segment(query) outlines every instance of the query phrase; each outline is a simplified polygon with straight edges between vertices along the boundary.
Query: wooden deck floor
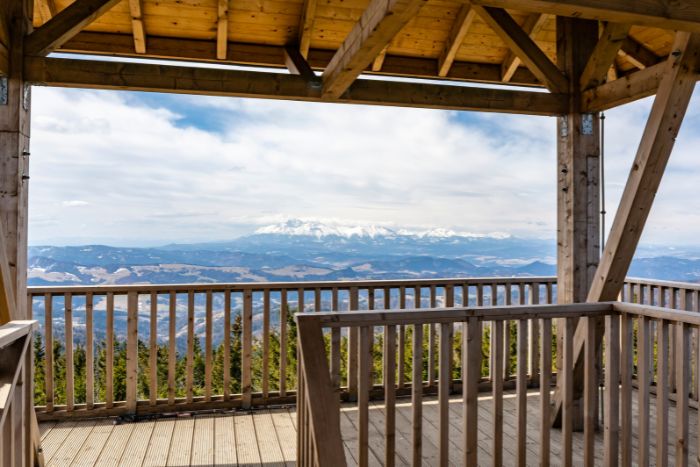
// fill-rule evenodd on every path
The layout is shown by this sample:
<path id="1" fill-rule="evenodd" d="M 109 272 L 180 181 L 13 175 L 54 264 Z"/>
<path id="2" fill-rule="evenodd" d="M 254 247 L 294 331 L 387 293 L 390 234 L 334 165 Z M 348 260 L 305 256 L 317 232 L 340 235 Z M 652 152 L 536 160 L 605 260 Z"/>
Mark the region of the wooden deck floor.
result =
<path id="1" fill-rule="evenodd" d="M 120 424 L 108 419 L 41 424 L 43 450 L 50 466 L 200 466 L 289 466 L 295 464 L 296 427 L 294 409 L 280 408 L 244 412 L 171 418 Z M 437 465 L 437 400 L 426 397 L 423 413 L 423 466 Z M 397 465 L 408 465 L 410 461 L 411 400 L 399 400 L 397 404 Z M 373 403 L 370 412 L 370 464 L 379 466 L 383 457 L 383 409 L 381 403 Z M 515 429 L 515 394 L 507 393 L 504 398 L 504 466 L 514 465 Z M 489 395 L 484 395 L 480 400 L 479 465 L 490 465 L 491 404 Z M 539 393 L 531 392 L 528 398 L 528 465 L 536 465 L 539 458 L 538 444 L 539 424 L 538 414 Z M 461 438 L 461 398 L 454 397 L 450 407 L 453 417 L 450 434 L 451 465 L 462 465 Z M 357 411 L 351 406 L 344 406 L 341 421 L 349 466 L 357 464 L 352 456 L 355 449 Z M 697 411 L 691 410 L 690 416 L 691 448 L 690 458 L 695 460 L 697 451 Z M 552 430 L 552 465 L 560 465 L 560 432 Z M 575 433 L 575 466 L 582 463 L 582 433 Z M 654 399 L 652 395 L 651 452 L 654 466 L 655 436 Z M 596 464 L 602 464 L 602 432 L 597 437 Z M 675 419 L 672 404 L 669 422 L 670 439 L 674 439 Z M 632 441 L 636 451 L 637 438 Z M 669 452 L 675 452 L 671 442 Z"/>

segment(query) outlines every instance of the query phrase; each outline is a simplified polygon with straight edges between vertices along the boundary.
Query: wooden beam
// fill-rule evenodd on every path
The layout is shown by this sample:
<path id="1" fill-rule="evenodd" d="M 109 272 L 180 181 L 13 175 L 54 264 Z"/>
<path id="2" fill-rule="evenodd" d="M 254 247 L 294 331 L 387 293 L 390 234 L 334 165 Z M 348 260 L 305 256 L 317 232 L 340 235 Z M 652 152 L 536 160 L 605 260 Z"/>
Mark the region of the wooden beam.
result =
<path id="1" fill-rule="evenodd" d="M 210 63 L 220 63 L 285 68 L 284 46 L 258 45 L 236 42 L 230 42 L 227 60 L 217 60 L 215 44 L 209 40 L 183 39 L 149 36 L 147 57 Z M 88 53 L 94 55 L 101 55 L 131 57 L 144 57 L 134 52 L 132 35 L 82 32 L 59 49 L 63 52 Z M 383 75 L 431 79 L 437 78 L 437 59 L 386 55 L 381 69 L 376 72 Z M 500 83 L 500 65 L 455 61 L 444 80 L 487 83 Z M 335 53 L 329 50 L 311 49 L 307 60 L 314 70 L 324 70 Z M 511 81 L 514 84 L 529 86 L 542 86 L 528 69 L 520 67 Z M 369 66 L 364 72 L 371 73 Z"/>
<path id="2" fill-rule="evenodd" d="M 524 11 L 613 22 L 629 23 L 672 30 L 682 30 L 700 32 L 700 4 L 694 0 L 661 1 L 611 0 L 468 0 L 475 4 Z"/>
<path id="3" fill-rule="evenodd" d="M 320 90 L 308 86 L 308 82 L 302 77 L 288 74 L 145 64 L 35 57 L 25 58 L 25 72 L 28 80 L 38 85 L 98 89 L 129 90 L 242 97 L 297 100 L 314 102 L 329 101 L 321 97 Z M 460 86 L 449 86 L 378 80 L 359 80 L 350 88 L 345 96 L 330 102 L 342 103 L 458 110 L 471 110 L 539 115 L 560 115 L 566 108 L 565 96 L 539 92 L 516 91 Z"/>
<path id="4" fill-rule="evenodd" d="M 618 297 L 648 216 L 697 81 L 700 64 L 700 34 L 678 32 L 674 42 L 671 55 L 665 64 L 666 68 L 660 83 L 646 126 L 609 234 L 601 260 L 595 272 L 587 298 L 587 302 L 614 301 Z M 574 338 L 574 376 L 582 373 L 586 335 L 584 327 L 579 322 Z M 596 347 L 600 348 L 603 332 L 601 323 L 596 332 Z M 561 397 L 555 393 L 555 414 L 561 409 Z"/>
<path id="5" fill-rule="evenodd" d="M 9 260 L 4 242 L 5 237 L 4 228 L 0 221 L 0 324 L 5 324 L 12 320 L 16 317 L 15 287 L 13 283 L 13 278 L 9 266 Z"/>
<path id="6" fill-rule="evenodd" d="M 498 8 L 474 6 L 475 10 L 479 15 L 509 47 L 543 84 L 553 92 L 565 92 L 568 88 L 568 79 L 547 56 L 542 50 L 505 10 Z"/>
<path id="7" fill-rule="evenodd" d="M 305 58 L 301 54 L 297 47 L 291 46 L 285 47 L 285 62 L 288 69 L 291 74 L 302 76 L 307 82 L 316 84 L 318 87 L 320 84 L 320 78 L 315 73 Z"/>
<path id="8" fill-rule="evenodd" d="M 146 41 L 144 25 L 142 16 L 143 0 L 129 0 L 129 6 L 131 17 L 132 31 L 133 35 L 135 52 L 139 54 L 146 54 Z"/>
<path id="9" fill-rule="evenodd" d="M 386 46 L 377 56 L 374 60 L 372 64 L 371 69 L 373 72 L 377 72 L 381 71 L 384 63 L 389 46 Z"/>
<path id="10" fill-rule="evenodd" d="M 582 109 L 586 112 L 598 112 L 606 110 L 650 96 L 655 95 L 666 69 L 666 63 L 660 63 L 651 67 L 631 73 L 625 76 L 582 92 Z"/>
<path id="11" fill-rule="evenodd" d="M 624 41 L 628 36 L 632 25 L 628 23 L 608 23 L 605 27 L 602 34 L 583 71 L 580 78 L 580 84 L 582 91 L 599 85 L 604 82 L 611 67 Z"/>
<path id="12" fill-rule="evenodd" d="M 667 62 L 648 121 L 613 223 L 610 232 L 601 263 L 596 271 L 594 281 L 588 296 L 588 301 L 602 301 L 615 300 L 620 291 L 650 210 L 682 122 L 698 77 L 698 68 L 700 64 L 700 34 L 678 33 L 672 49 L 672 55 Z"/>
<path id="13" fill-rule="evenodd" d="M 375 58 L 410 20 L 416 16 L 427 0 L 372 0 L 345 40 L 331 60 L 323 74 L 323 97 L 330 99 L 337 99 L 346 91 L 355 80 L 372 62 Z"/>
<path id="14" fill-rule="evenodd" d="M 299 27 L 299 46 L 300 52 L 304 58 L 308 58 L 308 57 L 315 18 L 317 5 L 317 0 L 304 0 L 304 7 L 302 15 L 301 23 Z"/>
<path id="15" fill-rule="evenodd" d="M 38 0 L 37 5 L 39 10 L 39 14 L 43 24 L 49 21 L 56 13 L 56 8 L 54 0 Z"/>
<path id="16" fill-rule="evenodd" d="M 24 50 L 26 55 L 46 55 L 58 48 L 86 26 L 101 16 L 121 0 L 76 0 L 53 18 L 30 34 L 25 40 Z"/>
<path id="17" fill-rule="evenodd" d="M 522 26 L 523 31 L 528 34 L 530 38 L 534 41 L 549 17 L 548 15 L 544 14 L 535 13 L 528 16 Z M 507 82 L 511 81 L 521 63 L 520 58 L 510 49 L 502 64 L 502 81 Z"/>
<path id="18" fill-rule="evenodd" d="M 638 68 L 641 69 L 652 66 L 660 62 L 661 60 L 657 55 L 640 43 L 628 36 L 622 43 L 621 49 L 618 53 L 619 55 L 624 57 Z"/>
<path id="19" fill-rule="evenodd" d="M 468 4 L 461 7 L 451 29 L 450 34 L 445 44 L 445 46 L 438 61 L 438 76 L 443 77 L 447 75 L 459 48 L 463 42 L 468 31 L 476 16 L 476 12 Z"/>
<path id="20" fill-rule="evenodd" d="M 229 11 L 229 0 L 218 0 L 217 39 L 216 54 L 217 60 L 224 60 L 227 58 L 228 50 L 228 33 Z"/>

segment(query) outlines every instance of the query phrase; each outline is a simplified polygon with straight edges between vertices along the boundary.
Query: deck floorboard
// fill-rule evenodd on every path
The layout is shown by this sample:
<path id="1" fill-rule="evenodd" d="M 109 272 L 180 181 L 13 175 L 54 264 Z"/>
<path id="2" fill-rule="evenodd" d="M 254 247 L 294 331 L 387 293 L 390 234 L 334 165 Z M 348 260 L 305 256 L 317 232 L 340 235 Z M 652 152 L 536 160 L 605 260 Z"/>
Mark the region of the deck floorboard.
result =
<path id="1" fill-rule="evenodd" d="M 252 411 L 241 411 L 115 424 L 110 419 L 41 423 L 43 450 L 49 466 L 79 465 L 174 466 L 206 465 L 227 466 L 291 466 L 295 464 L 296 420 L 293 408 L 272 408 Z M 435 465 L 437 461 L 438 427 L 437 399 L 425 396 L 423 412 L 423 465 Z M 411 461 L 411 399 L 398 399 L 397 404 L 396 465 L 408 465 Z M 369 458 L 371 466 L 382 465 L 384 457 L 383 423 L 384 407 L 381 401 L 370 403 Z M 479 465 L 490 465 L 492 419 L 490 394 L 483 394 L 479 399 Z M 527 432 L 527 465 L 538 465 L 538 436 L 540 424 L 538 413 L 539 392 L 528 393 Z M 516 430 L 516 401 L 513 391 L 504 394 L 504 465 L 513 465 Z M 462 457 L 462 398 L 456 395 L 451 399 L 449 431 L 451 464 L 460 465 Z M 349 467 L 357 464 L 357 411 L 353 405 L 345 404 L 342 409 L 341 424 Z M 690 410 L 690 459 L 697 459 L 698 414 L 696 410 Z M 651 463 L 655 465 L 655 400 L 652 396 L 650 411 L 650 451 Z M 551 460 L 555 466 L 562 450 L 560 431 L 552 430 Z M 574 433 L 574 465 L 582 465 L 583 433 Z M 669 414 L 669 453 L 674 456 L 675 408 L 671 402 Z M 602 431 L 596 434 L 596 465 L 602 464 L 603 446 Z M 635 435 L 633 443 L 635 461 L 638 442 Z M 633 396 L 633 409 L 637 412 L 637 393 Z M 637 433 L 637 420 L 633 421 L 633 433 Z M 669 465 L 676 464 L 671 457 Z"/>

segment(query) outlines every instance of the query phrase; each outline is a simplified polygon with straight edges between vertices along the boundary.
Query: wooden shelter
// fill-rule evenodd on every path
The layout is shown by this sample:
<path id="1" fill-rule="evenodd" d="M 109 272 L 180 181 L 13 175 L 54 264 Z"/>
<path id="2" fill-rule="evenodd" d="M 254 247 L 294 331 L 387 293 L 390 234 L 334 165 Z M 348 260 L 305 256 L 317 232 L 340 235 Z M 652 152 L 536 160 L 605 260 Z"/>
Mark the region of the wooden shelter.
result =
<path id="1" fill-rule="evenodd" d="M 618 297 L 698 77 L 700 54 L 700 3 L 688 0 L 333 0 L 2 0 L 0 11 L 0 273 L 2 279 L 1 322 L 27 318 L 27 197 L 29 182 L 31 85 L 175 93 L 528 114 L 557 118 L 558 163 L 558 302 L 610 302 Z M 600 252 L 599 201 L 600 111 L 656 94 L 654 103 L 602 256 Z M 596 363 L 604 331 L 603 317 L 561 321 L 561 365 L 572 370 L 561 372 L 555 397 L 555 415 L 563 405 L 564 424 L 572 424 L 574 401 L 581 396 L 584 422 L 593 414 Z"/>

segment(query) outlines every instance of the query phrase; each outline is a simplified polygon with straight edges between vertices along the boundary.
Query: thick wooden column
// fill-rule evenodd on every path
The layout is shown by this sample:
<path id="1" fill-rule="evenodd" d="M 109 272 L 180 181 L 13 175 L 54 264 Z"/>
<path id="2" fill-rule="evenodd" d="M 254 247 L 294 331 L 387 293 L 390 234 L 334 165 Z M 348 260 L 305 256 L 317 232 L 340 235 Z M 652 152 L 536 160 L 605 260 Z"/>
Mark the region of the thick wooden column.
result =
<path id="1" fill-rule="evenodd" d="M 8 75 L 0 78 L 0 146 L 0 221 L 3 225 L 4 235 L 2 239 L 9 264 L 10 275 L 19 319 L 26 316 L 27 225 L 29 136 L 30 118 L 30 89 L 23 79 L 23 38 L 31 24 L 32 8 L 33 2 L 25 0 L 4 0 L 0 5 L 0 15 L 4 17 L 7 29 L 9 65 Z"/>
<path id="2" fill-rule="evenodd" d="M 598 22 L 571 18 L 557 17 L 557 64 L 569 77 L 569 112 L 559 117 L 557 125 L 557 168 L 558 172 L 557 213 L 557 301 L 562 304 L 585 302 L 599 259 L 599 213 L 600 209 L 599 196 L 600 121 L 598 114 L 581 113 L 581 97 L 580 78 L 598 40 Z M 563 349 L 563 333 L 559 332 L 559 349 Z M 566 320 L 557 320 L 558 329 L 563 329 Z M 580 425 L 581 413 L 577 412 L 575 425 Z M 558 367 L 561 371 L 561 352 L 558 352 Z M 575 406 L 580 402 L 575 399 Z"/>

